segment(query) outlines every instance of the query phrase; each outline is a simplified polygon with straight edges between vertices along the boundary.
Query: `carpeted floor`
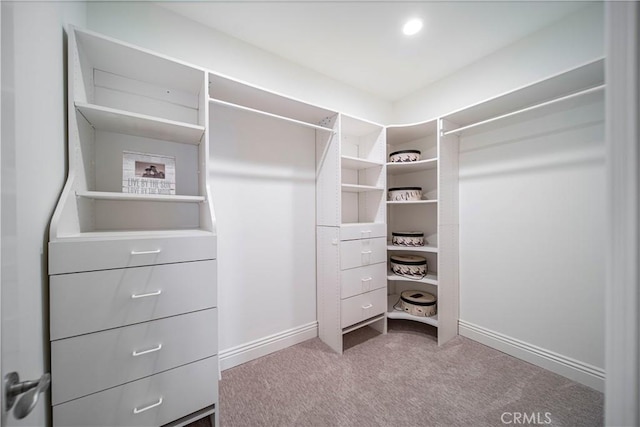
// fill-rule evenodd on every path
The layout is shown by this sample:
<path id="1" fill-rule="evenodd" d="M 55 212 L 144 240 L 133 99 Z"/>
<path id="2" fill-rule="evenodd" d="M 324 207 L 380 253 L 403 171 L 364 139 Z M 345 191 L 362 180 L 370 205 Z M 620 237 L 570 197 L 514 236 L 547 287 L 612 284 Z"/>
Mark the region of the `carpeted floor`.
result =
<path id="1" fill-rule="evenodd" d="M 434 329 L 429 326 L 409 321 L 389 320 L 389 334 L 381 335 L 367 327 L 345 336 L 345 353 L 340 357 L 316 338 L 223 372 L 220 384 L 220 421 L 222 427 L 293 426 L 471 426 L 540 425 L 589 427 L 603 425 L 603 394 L 538 367 L 519 360 L 466 338 L 457 337 L 442 347 L 437 346 Z"/>

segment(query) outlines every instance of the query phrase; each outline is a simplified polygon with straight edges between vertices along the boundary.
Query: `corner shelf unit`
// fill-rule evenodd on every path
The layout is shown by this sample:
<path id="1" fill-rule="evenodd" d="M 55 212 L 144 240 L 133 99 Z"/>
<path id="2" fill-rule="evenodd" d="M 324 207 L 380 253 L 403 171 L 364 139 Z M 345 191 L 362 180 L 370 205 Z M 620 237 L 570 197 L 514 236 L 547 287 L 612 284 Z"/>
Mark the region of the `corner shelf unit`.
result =
<path id="1" fill-rule="evenodd" d="M 440 272 L 447 261 L 447 253 L 440 250 L 441 240 L 443 234 L 442 221 L 448 221 L 441 217 L 442 213 L 439 201 L 440 196 L 449 197 L 442 193 L 441 179 L 443 175 L 452 173 L 441 161 L 441 154 L 443 149 L 439 135 L 439 122 L 435 120 L 411 125 L 387 127 L 387 154 L 402 150 L 421 150 L 421 160 L 403 163 L 387 163 L 387 188 L 411 186 L 422 188 L 423 198 L 418 201 L 387 201 L 388 217 L 388 258 L 395 254 L 413 254 L 427 259 L 428 273 L 423 279 L 413 279 L 395 275 L 389 268 L 387 276 L 388 288 L 387 318 L 409 320 L 428 324 L 438 328 L 438 341 L 440 345 L 457 334 L 457 320 L 451 314 L 443 316 L 439 313 L 444 309 L 440 301 L 449 299 L 448 290 L 458 285 L 441 281 Z M 418 317 L 394 308 L 402 291 L 413 290 L 432 293 L 437 297 L 439 314 L 431 317 Z M 425 245 L 417 247 L 396 246 L 391 243 L 393 232 L 408 232 L 418 231 L 424 233 Z"/>

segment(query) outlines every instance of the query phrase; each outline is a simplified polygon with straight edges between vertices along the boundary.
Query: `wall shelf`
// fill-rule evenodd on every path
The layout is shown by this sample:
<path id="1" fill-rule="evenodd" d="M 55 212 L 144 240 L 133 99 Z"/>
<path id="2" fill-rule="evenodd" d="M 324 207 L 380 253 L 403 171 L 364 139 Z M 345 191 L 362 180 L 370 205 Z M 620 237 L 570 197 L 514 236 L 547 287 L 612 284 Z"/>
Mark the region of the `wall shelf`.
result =
<path id="1" fill-rule="evenodd" d="M 451 123 L 451 128 L 441 129 L 443 135 L 458 134 L 464 130 L 492 122 L 525 111 L 536 105 L 542 106 L 549 105 L 549 101 L 560 100 L 566 97 L 570 97 L 581 92 L 593 91 L 600 91 L 604 82 L 604 58 L 600 58 L 577 67 L 515 90 L 506 93 L 446 115 L 444 119 Z"/>
<path id="2" fill-rule="evenodd" d="M 390 175 L 398 175 L 422 171 L 429 170 L 437 168 L 438 162 L 438 158 L 432 158 L 413 162 L 399 163 L 391 162 L 387 163 L 387 173 Z"/>
<path id="3" fill-rule="evenodd" d="M 388 251 L 415 252 L 438 253 L 438 246 L 429 245 L 414 247 L 408 247 L 393 245 L 388 241 L 387 249 Z"/>
<path id="4" fill-rule="evenodd" d="M 75 107 L 90 124 L 94 129 L 145 137 L 196 145 L 200 144 L 205 128 L 202 126 L 135 113 L 108 107 L 81 102 L 75 102 Z"/>
<path id="5" fill-rule="evenodd" d="M 342 191 L 347 192 L 361 193 L 362 192 L 382 191 L 385 189 L 380 187 L 374 186 L 364 185 L 346 184 L 342 184 L 341 187 Z"/>
<path id="6" fill-rule="evenodd" d="M 147 201 L 162 202 L 185 203 L 200 203 L 206 200 L 204 196 L 165 195 L 157 194 L 138 194 L 109 192 L 87 191 L 77 191 L 75 196 L 99 200 L 110 200 L 133 201 Z"/>
<path id="7" fill-rule="evenodd" d="M 438 200 L 436 199 L 432 199 L 434 200 L 429 200 L 409 201 L 387 201 L 386 203 L 389 205 L 410 205 L 431 204 L 437 204 Z"/>
<path id="8" fill-rule="evenodd" d="M 278 119 L 284 121 L 318 130 L 324 131 L 333 134 L 335 130 L 329 128 L 299 120 L 285 116 L 264 111 L 241 105 L 217 99 L 213 98 L 209 98 L 209 103 L 226 107 L 240 110 L 256 114 Z"/>
<path id="9" fill-rule="evenodd" d="M 424 278 L 420 279 L 413 279 L 397 275 L 390 270 L 389 270 L 387 274 L 387 280 L 392 281 L 412 282 L 417 283 L 425 284 L 438 285 L 438 278 L 437 273 L 433 272 L 428 272 Z"/>
<path id="10" fill-rule="evenodd" d="M 348 169 L 361 170 L 370 168 L 375 167 L 380 167 L 384 165 L 381 162 L 373 161 L 359 158 L 350 156 L 341 156 L 341 163 L 342 167 Z"/>
<path id="11" fill-rule="evenodd" d="M 414 316 L 403 311 L 395 310 L 394 306 L 400 298 L 400 295 L 392 294 L 388 295 L 388 299 L 387 318 L 391 319 L 395 319 L 410 320 L 431 325 L 438 328 L 438 315 L 430 317 L 426 317 Z"/>

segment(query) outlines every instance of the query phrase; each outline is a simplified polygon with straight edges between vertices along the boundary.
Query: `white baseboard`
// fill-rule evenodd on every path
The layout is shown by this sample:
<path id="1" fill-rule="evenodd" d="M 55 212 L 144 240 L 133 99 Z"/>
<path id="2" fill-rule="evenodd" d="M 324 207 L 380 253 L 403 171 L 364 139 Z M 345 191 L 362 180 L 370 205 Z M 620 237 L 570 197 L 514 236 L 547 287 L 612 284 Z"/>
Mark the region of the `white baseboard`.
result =
<path id="1" fill-rule="evenodd" d="M 310 323 L 262 338 L 228 349 L 219 352 L 219 360 L 220 370 L 225 370 L 247 362 L 318 336 L 318 323 L 315 321 Z"/>
<path id="2" fill-rule="evenodd" d="M 597 390 L 604 391 L 605 377 L 605 370 L 568 357 L 504 335 L 459 319 L 459 334 L 515 357 L 546 369 Z"/>

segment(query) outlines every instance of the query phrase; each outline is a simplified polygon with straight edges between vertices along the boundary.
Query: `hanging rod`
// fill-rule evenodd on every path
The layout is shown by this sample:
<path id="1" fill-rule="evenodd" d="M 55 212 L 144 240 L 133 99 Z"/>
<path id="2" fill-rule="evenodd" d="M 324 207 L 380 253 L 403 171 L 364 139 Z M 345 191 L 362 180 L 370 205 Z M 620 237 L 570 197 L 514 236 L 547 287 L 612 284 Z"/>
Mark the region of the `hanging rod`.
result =
<path id="1" fill-rule="evenodd" d="M 209 98 L 209 102 L 212 103 L 258 114 L 278 119 L 297 124 L 319 130 L 335 133 L 333 129 L 317 125 L 283 116 L 248 107 L 243 106 L 213 98 Z"/>
<path id="2" fill-rule="evenodd" d="M 468 125 L 447 131 L 443 131 L 440 135 L 445 136 L 454 133 L 459 133 L 466 130 L 489 123 L 502 119 L 550 105 L 559 102 L 598 91 L 603 90 L 605 86 L 605 84 L 590 88 L 585 90 L 537 104 L 518 110 Z"/>

